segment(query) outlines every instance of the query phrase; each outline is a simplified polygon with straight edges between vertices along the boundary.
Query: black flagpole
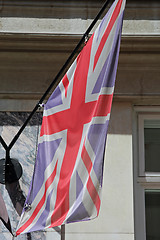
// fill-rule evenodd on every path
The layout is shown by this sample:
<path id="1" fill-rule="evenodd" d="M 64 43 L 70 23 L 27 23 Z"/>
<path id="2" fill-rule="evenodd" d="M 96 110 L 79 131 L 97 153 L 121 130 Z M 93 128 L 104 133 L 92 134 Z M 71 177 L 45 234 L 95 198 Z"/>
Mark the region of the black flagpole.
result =
<path id="1" fill-rule="evenodd" d="M 11 142 L 8 147 L 9 149 L 10 150 L 13 146 L 26 126 L 34 114 L 43 102 L 46 97 L 47 96 L 54 85 L 59 78 L 62 73 L 66 68 L 82 44 L 88 36 L 90 32 L 106 8 L 110 1 L 111 0 L 106 0 L 106 1 L 97 15 L 88 28 L 75 48 L 62 67 L 48 88 L 30 114 L 20 129 Z"/>
<path id="2" fill-rule="evenodd" d="M 8 148 L 7 144 L 5 142 L 1 136 L 0 137 L 0 141 L 5 150 L 9 149 Z"/>
<path id="3" fill-rule="evenodd" d="M 11 149 L 19 137 L 34 114 L 43 102 L 46 97 L 49 93 L 56 82 L 59 78 L 62 73 L 66 68 L 70 62 L 73 58 L 77 51 L 79 49 L 83 42 L 85 42 L 86 36 L 88 39 L 88 36 L 90 32 L 101 16 L 106 8 L 110 1 L 111 0 L 106 0 L 106 1 L 97 15 L 88 28 L 75 48 L 62 67 L 58 73 L 55 77 L 50 85 L 39 101 L 30 114 L 22 126 L 19 130 L 18 132 L 12 140 L 8 147 L 7 147 L 9 151 Z M 0 141 L 4 147 L 4 141 L 1 137 L 0 140 Z"/>

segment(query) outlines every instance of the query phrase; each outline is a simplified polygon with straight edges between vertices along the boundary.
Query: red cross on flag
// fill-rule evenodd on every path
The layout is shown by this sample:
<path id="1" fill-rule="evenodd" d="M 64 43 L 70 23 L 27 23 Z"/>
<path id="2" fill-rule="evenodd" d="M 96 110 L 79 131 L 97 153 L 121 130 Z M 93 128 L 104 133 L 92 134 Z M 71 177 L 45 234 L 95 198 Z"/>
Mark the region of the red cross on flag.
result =
<path id="1" fill-rule="evenodd" d="M 44 110 L 42 126 L 39 140 L 38 151 L 31 187 L 26 202 L 30 209 L 24 208 L 18 227 L 17 234 L 35 231 L 53 227 L 72 222 L 88 220 L 97 217 L 100 210 L 103 168 L 104 154 L 108 125 L 110 114 L 116 74 L 118 61 L 123 15 L 125 4 L 125 0 L 116 0 L 113 4 L 104 18 L 81 52 L 67 72 L 60 83 L 54 91 L 45 105 Z"/>

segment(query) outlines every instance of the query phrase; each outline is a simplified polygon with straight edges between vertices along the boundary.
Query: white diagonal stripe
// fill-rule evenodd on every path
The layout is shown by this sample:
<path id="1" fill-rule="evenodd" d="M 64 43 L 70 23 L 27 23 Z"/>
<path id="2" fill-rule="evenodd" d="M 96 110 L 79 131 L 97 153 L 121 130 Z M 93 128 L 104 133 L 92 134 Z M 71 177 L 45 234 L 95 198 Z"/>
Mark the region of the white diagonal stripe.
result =
<path id="1" fill-rule="evenodd" d="M 67 91 L 67 98 L 66 96 L 63 100 L 63 104 L 47 109 L 44 109 L 44 113 L 43 116 L 48 116 L 58 112 L 62 111 L 66 109 L 69 109 L 71 101 L 72 95 L 73 86 L 75 70 L 76 70 L 77 60 L 76 58 L 75 60 L 69 69 L 67 73 L 67 76 L 69 81 L 69 85 Z M 64 89 L 64 87 L 62 82 L 62 80 L 59 84 L 61 91 L 65 90 Z M 45 106 L 47 107 L 47 102 Z M 49 102 L 48 103 L 49 105 Z"/>
<path id="2" fill-rule="evenodd" d="M 52 189 L 54 188 L 55 193 L 56 191 L 59 179 L 60 171 L 64 155 L 66 147 L 66 135 L 64 130 L 63 132 L 63 137 L 57 150 L 56 151 L 52 161 L 51 162 L 46 169 L 44 173 L 44 181 L 42 186 L 31 205 L 32 209 L 28 212 L 24 212 L 22 216 L 21 217 L 20 226 L 18 226 L 18 228 L 26 223 L 27 221 L 32 215 L 38 204 L 44 194 L 45 190 L 45 184 L 48 178 L 52 173 L 55 168 L 56 163 L 58 159 L 58 162 L 56 175 L 54 179 L 54 180 L 47 190 L 46 195 L 45 202 L 33 221 L 32 222 L 25 230 L 24 232 L 26 232 L 30 230 L 32 228 L 39 218 L 44 210 L 46 205 L 47 199 Z M 52 203 L 53 208 L 54 210 L 55 199 Z M 52 135 L 52 140 L 54 139 L 55 141 L 55 139 Z M 55 135 L 57 135 L 56 133 Z"/>

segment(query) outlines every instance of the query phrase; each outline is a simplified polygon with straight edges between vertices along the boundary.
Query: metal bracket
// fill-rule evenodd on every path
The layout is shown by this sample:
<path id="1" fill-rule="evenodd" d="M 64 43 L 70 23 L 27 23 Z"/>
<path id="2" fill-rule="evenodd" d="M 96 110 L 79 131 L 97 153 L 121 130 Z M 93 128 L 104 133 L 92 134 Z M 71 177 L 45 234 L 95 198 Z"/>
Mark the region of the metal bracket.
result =
<path id="1" fill-rule="evenodd" d="M 6 159 L 1 159 L 0 162 L 0 183 L 2 184 L 11 183 L 16 181 L 20 179 L 22 175 L 23 171 L 22 172 L 22 168 L 18 160 L 16 159 L 9 158 L 9 160 L 8 158 L 6 162 Z"/>

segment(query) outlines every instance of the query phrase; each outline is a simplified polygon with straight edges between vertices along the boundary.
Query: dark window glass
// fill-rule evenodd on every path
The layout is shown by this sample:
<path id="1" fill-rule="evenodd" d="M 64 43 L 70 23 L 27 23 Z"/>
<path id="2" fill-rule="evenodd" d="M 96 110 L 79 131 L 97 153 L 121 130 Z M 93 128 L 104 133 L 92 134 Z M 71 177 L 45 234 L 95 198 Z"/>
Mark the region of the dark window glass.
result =
<path id="1" fill-rule="evenodd" d="M 153 121 L 146 120 L 145 123 L 144 133 L 145 151 L 145 171 L 150 172 L 160 172 L 160 121 L 154 120 L 156 121 L 151 120 Z"/>
<path id="2" fill-rule="evenodd" d="M 145 204 L 146 222 L 146 240 L 159 240 L 160 238 L 160 229 L 159 225 L 160 221 L 160 190 L 146 190 L 145 193 Z"/>

